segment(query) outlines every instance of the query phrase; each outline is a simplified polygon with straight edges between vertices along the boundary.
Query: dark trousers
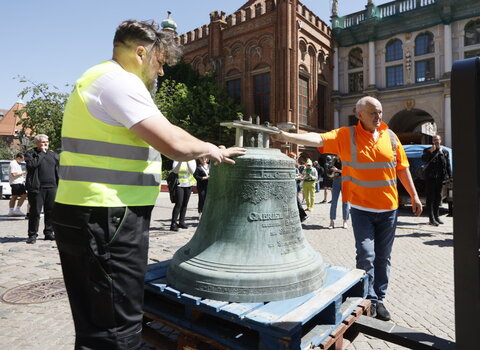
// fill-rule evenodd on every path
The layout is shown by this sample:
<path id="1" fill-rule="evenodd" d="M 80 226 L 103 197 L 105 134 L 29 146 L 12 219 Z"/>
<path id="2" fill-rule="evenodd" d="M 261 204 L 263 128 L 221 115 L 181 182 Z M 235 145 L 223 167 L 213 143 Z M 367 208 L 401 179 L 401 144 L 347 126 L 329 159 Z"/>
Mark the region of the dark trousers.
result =
<path id="1" fill-rule="evenodd" d="M 141 343 L 143 297 L 144 293 L 144 277 L 146 272 L 148 248 L 148 235 L 152 206 L 107 208 L 74 206 L 55 203 L 54 212 L 54 225 L 63 274 L 74 322 L 76 335 L 75 350 L 111 350 L 123 350 L 138 349 Z"/>
<path id="2" fill-rule="evenodd" d="M 178 222 L 184 225 L 185 221 L 185 217 L 188 204 L 192 189 L 192 187 L 181 187 L 177 186 L 175 190 L 176 192 L 176 200 L 175 205 L 173 209 L 172 215 L 172 219 L 171 223 L 173 224 Z"/>
<path id="3" fill-rule="evenodd" d="M 28 236 L 30 237 L 34 236 L 35 238 L 38 234 L 38 231 L 41 211 L 43 206 L 44 214 L 44 230 L 43 232 L 45 236 L 51 235 L 53 234 L 52 219 L 52 214 L 56 192 L 56 188 L 42 188 L 37 192 L 28 191 L 28 202 L 30 206 L 28 217 L 29 218 L 28 225 Z"/>
<path id="4" fill-rule="evenodd" d="M 301 204 L 300 198 L 297 195 L 296 197 L 297 201 L 297 205 L 299 213 L 300 220 L 303 221 L 303 220 L 307 215 Z"/>
<path id="5" fill-rule="evenodd" d="M 198 212 L 201 213 L 202 213 L 206 197 L 207 193 L 207 186 L 197 186 L 198 194 Z"/>
<path id="6" fill-rule="evenodd" d="M 439 209 L 441 202 L 441 193 L 443 184 L 443 180 L 439 179 L 425 179 L 426 193 L 426 207 L 427 211 L 430 221 L 433 221 L 439 218 Z"/>

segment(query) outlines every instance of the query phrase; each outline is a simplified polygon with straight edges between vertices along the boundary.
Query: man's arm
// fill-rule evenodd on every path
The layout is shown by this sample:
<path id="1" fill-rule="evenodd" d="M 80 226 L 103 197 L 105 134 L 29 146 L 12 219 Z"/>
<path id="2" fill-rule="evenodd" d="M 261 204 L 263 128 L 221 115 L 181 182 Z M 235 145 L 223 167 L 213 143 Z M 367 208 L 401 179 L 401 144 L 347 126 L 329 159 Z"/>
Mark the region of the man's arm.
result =
<path id="1" fill-rule="evenodd" d="M 427 148 L 423 150 L 423 153 L 421 158 L 422 160 L 423 161 L 427 163 L 428 162 L 432 159 L 433 155 L 433 153 L 435 150 L 436 149 L 435 146 L 431 146 L 430 148 Z"/>
<path id="2" fill-rule="evenodd" d="M 403 185 L 409 194 L 411 198 L 412 208 L 412 212 L 418 217 L 422 212 L 422 205 L 414 185 L 413 180 L 410 173 L 409 168 L 405 168 L 397 171 L 397 175 Z"/>
<path id="3" fill-rule="evenodd" d="M 293 143 L 302 145 L 306 146 L 323 147 L 323 140 L 320 134 L 311 132 L 309 133 L 304 133 L 300 134 L 296 133 L 290 133 L 282 131 L 278 134 L 272 135 L 273 140 Z"/>
<path id="4" fill-rule="evenodd" d="M 41 152 L 37 153 L 34 149 L 29 149 L 25 154 L 24 160 L 25 160 L 27 171 L 32 171 L 39 167 L 39 166 L 41 162 L 44 158 L 46 154 L 45 152 Z"/>
<path id="5" fill-rule="evenodd" d="M 246 150 L 238 147 L 232 147 L 227 149 L 218 147 L 210 143 L 199 140 L 184 130 L 170 123 L 165 117 L 159 115 L 145 119 L 131 127 L 132 131 L 160 152 L 172 159 L 180 161 L 186 161 L 202 157 L 206 157 L 216 162 L 226 162 L 234 165 L 234 161 L 230 157 L 245 154 Z"/>

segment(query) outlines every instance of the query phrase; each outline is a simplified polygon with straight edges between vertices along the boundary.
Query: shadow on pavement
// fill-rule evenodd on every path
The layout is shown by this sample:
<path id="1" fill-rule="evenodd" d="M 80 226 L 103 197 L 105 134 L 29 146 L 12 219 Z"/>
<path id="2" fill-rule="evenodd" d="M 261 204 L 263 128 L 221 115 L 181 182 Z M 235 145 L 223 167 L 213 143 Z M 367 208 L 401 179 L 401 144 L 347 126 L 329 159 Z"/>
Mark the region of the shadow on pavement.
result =
<path id="1" fill-rule="evenodd" d="M 0 237 L 0 243 L 12 243 L 25 242 L 26 240 L 26 236 L 25 238 L 15 237 Z"/>
<path id="2" fill-rule="evenodd" d="M 325 226 L 319 225 L 313 224 L 315 225 L 303 224 L 302 225 L 302 229 L 305 230 L 314 230 L 323 229 L 327 229 L 327 227 Z"/>
<path id="3" fill-rule="evenodd" d="M 407 222 L 401 221 L 397 221 L 397 227 L 400 226 L 417 226 L 420 224 L 413 222 Z"/>
<path id="4" fill-rule="evenodd" d="M 435 233 L 417 232 L 416 232 L 408 234 L 398 234 L 398 231 L 395 237 L 396 239 L 401 238 L 413 238 L 438 237 L 438 235 L 447 235 L 451 236 L 451 233 L 433 232 Z M 422 244 L 433 246 L 446 247 L 452 247 L 453 245 L 453 239 L 451 238 L 447 238 L 442 240 L 440 239 L 426 241 Z"/>
<path id="5" fill-rule="evenodd" d="M 453 245 L 453 239 L 445 239 L 443 240 L 435 240 L 426 242 L 423 244 L 427 245 L 443 247 L 452 247 Z"/>

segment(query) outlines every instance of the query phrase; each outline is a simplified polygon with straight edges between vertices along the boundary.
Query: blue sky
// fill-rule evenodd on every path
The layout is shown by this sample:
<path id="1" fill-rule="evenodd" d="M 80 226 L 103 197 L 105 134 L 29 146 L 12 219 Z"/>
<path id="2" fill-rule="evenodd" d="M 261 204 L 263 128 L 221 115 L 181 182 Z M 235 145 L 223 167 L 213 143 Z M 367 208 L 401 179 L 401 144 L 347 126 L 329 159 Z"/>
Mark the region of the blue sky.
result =
<path id="1" fill-rule="evenodd" d="M 89 67 L 97 63 L 111 58 L 113 37 L 116 26 L 125 19 L 136 19 L 143 20 L 154 19 L 160 22 L 166 18 L 166 13 L 169 9 L 178 26 L 177 33 L 182 34 L 209 22 L 209 12 L 219 10 L 231 14 L 248 0 L 179 0 L 173 1 L 157 0 L 0 0 L 0 19 L 0 109 L 9 109 L 18 99 L 17 95 L 25 86 L 14 77 L 23 76 L 36 83 L 46 83 L 57 86 L 62 92 L 69 92 L 71 88 L 64 85 L 71 84 Z M 301 2 L 330 25 L 330 0 L 302 0 Z M 368 0 L 339 0 L 339 16 L 363 10 Z M 390 1 L 375 0 L 374 4 L 379 5 Z"/>

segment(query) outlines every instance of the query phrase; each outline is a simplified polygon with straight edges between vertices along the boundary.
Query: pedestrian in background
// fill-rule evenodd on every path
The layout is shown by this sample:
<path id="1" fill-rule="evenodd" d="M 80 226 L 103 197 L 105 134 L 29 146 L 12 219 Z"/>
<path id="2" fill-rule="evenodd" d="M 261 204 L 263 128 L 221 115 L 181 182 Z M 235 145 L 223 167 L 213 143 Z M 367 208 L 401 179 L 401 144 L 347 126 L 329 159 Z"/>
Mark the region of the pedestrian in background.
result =
<path id="1" fill-rule="evenodd" d="M 307 159 L 305 166 L 302 173 L 302 179 L 303 183 L 302 187 L 304 200 L 305 198 L 307 208 L 305 209 L 308 211 L 312 211 L 314 206 L 315 198 L 315 183 L 318 177 L 317 171 L 313 166 L 311 159 Z"/>
<path id="2" fill-rule="evenodd" d="M 313 163 L 313 167 L 317 170 L 318 177 L 316 182 L 315 183 L 315 193 L 319 193 L 321 188 L 323 188 L 324 174 L 325 176 L 324 168 L 320 165 L 318 161 L 314 161 Z"/>
<path id="3" fill-rule="evenodd" d="M 297 209 L 298 207 L 300 221 L 302 222 L 307 221 L 308 217 L 303 207 L 301 202 L 300 197 L 298 194 L 299 190 L 301 193 L 301 182 L 302 176 L 299 172 L 298 167 L 297 156 L 295 152 L 291 152 L 287 155 L 294 160 L 295 160 L 295 177 L 297 189 L 297 197 L 296 195 L 297 203 Z"/>
<path id="4" fill-rule="evenodd" d="M 201 157 L 194 173 L 194 176 L 197 184 L 198 198 L 198 212 L 200 218 L 203 211 L 204 203 L 206 198 L 208 185 L 210 168 L 208 160 L 206 157 Z"/>
<path id="5" fill-rule="evenodd" d="M 27 194 L 25 186 L 25 178 L 26 170 L 23 170 L 20 163 L 24 162 L 24 157 L 23 153 L 17 153 L 15 159 L 10 162 L 8 172 L 9 170 L 9 183 L 11 187 L 11 197 L 9 203 L 9 209 L 8 216 L 25 216 L 21 209 L 22 206 L 27 197 Z"/>
<path id="6" fill-rule="evenodd" d="M 55 240 L 55 237 L 53 228 L 52 215 L 58 182 L 59 156 L 56 152 L 49 150 L 49 137 L 43 133 L 35 136 L 34 140 L 36 147 L 29 150 L 25 153 L 25 158 L 27 173 L 25 186 L 27 191 L 28 202 L 30 207 L 28 217 L 28 237 L 26 243 L 31 244 L 36 243 L 41 212 L 43 207 L 44 217 L 44 240 Z"/>
<path id="7" fill-rule="evenodd" d="M 429 225 L 437 226 L 445 223 L 440 219 L 439 210 L 442 198 L 441 197 L 442 188 L 445 181 L 451 181 L 452 177 L 451 164 L 450 166 L 449 152 L 441 147 L 441 136 L 435 135 L 432 139 L 432 147 L 424 149 L 422 156 L 422 160 L 426 163 L 424 181 L 425 179 L 426 197 L 426 208 L 429 218 Z"/>
<path id="8" fill-rule="evenodd" d="M 335 227 L 334 220 L 336 219 L 337 205 L 340 193 L 341 193 L 342 173 L 342 165 L 339 157 L 334 154 L 333 164 L 331 168 L 333 172 L 332 185 L 332 191 L 331 189 L 332 197 L 330 211 L 330 223 L 328 227 L 329 229 L 333 229 Z M 343 221 L 342 228 L 346 229 L 348 226 L 347 222 L 348 222 L 350 210 L 350 206 L 349 203 L 343 200 L 344 198 L 342 194 L 342 215 Z"/>
<path id="9" fill-rule="evenodd" d="M 323 203 L 327 203 L 328 195 L 328 191 L 332 189 L 333 181 L 332 183 L 333 173 L 331 169 L 332 165 L 333 155 L 329 154 L 325 156 L 325 161 L 323 167 L 323 171 L 325 175 L 323 181 L 324 199 L 320 202 Z"/>
<path id="10" fill-rule="evenodd" d="M 172 213 L 170 231 L 176 231 L 180 228 L 184 229 L 188 228 L 185 219 L 188 203 L 191 195 L 192 187 L 197 183 L 193 175 L 196 169 L 196 163 L 194 159 L 187 162 L 180 162 L 174 161 L 172 172 L 178 174 L 178 185 L 175 189 L 176 193 L 175 195 L 176 201 Z"/>
<path id="11" fill-rule="evenodd" d="M 371 300 L 371 315 L 382 320 L 390 320 L 391 316 L 384 304 L 390 276 L 391 256 L 397 222 L 398 206 L 397 175 L 411 197 L 412 211 L 417 217 L 422 211 L 422 206 L 409 171 L 409 163 L 402 145 L 396 136 L 382 120 L 383 114 L 381 103 L 373 97 L 365 96 L 356 103 L 356 115 L 359 121 L 356 126 L 344 127 L 325 133 L 288 133 L 283 131 L 273 136 L 274 140 L 318 147 L 321 153 L 338 154 L 342 160 L 342 190 L 343 200 L 350 202 L 352 223 L 356 243 L 356 267 L 365 270 L 368 276 L 367 298 Z"/>
<path id="12" fill-rule="evenodd" d="M 55 231 L 65 284 L 75 325 L 75 349 L 137 349 L 141 346 L 144 288 L 144 279 L 147 267 L 151 211 L 157 200 L 161 182 L 161 152 L 173 160 L 184 162 L 203 157 L 219 162 L 235 163 L 230 157 L 246 153 L 244 148 L 221 148 L 198 139 L 168 121 L 158 109 L 152 98 L 151 91 L 155 91 L 157 76 L 163 74 L 163 64 L 173 64 L 180 58 L 182 51 L 172 31 L 159 31 L 157 23 L 128 20 L 118 25 L 113 41 L 113 58 L 88 69 L 78 80 L 65 108 L 62 129 L 61 177 L 58 189 L 54 213 Z"/>
<path id="13" fill-rule="evenodd" d="M 303 187 L 303 179 L 302 175 L 303 171 L 305 168 L 305 162 L 303 158 L 302 159 L 298 157 L 296 159 L 297 162 L 296 165 L 298 172 L 300 176 L 298 176 L 296 181 L 297 183 L 297 195 L 300 200 L 300 203 L 303 204 L 305 200 L 303 193 L 302 187 Z"/>

